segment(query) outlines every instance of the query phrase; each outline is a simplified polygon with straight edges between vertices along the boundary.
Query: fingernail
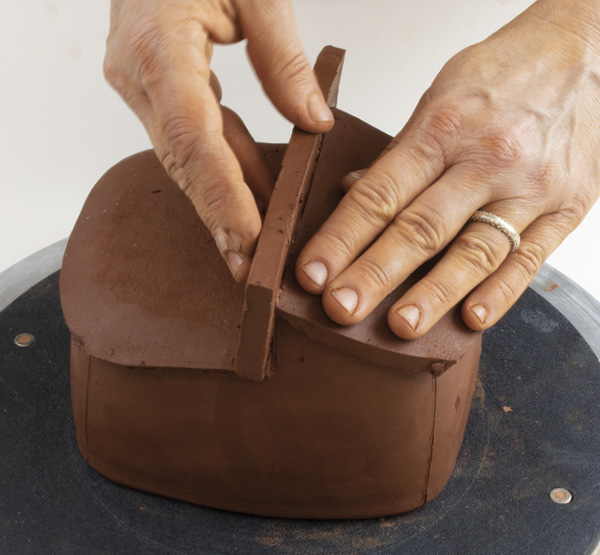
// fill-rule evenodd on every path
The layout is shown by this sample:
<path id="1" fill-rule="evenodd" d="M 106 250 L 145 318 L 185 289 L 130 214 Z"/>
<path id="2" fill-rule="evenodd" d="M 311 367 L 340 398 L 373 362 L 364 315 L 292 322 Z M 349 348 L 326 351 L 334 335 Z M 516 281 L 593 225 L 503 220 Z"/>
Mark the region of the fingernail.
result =
<path id="1" fill-rule="evenodd" d="M 477 304 L 470 308 L 471 312 L 475 315 L 481 324 L 484 325 L 487 318 L 487 310 L 483 305 Z"/>
<path id="2" fill-rule="evenodd" d="M 364 172 L 355 171 L 347 174 L 342 178 L 342 188 L 347 192 L 357 181 L 361 179 Z"/>
<path id="3" fill-rule="evenodd" d="M 217 228 L 213 233 L 215 242 L 220 252 L 225 253 L 229 251 L 234 251 L 241 252 L 241 247 L 243 240 L 243 238 L 233 230 L 226 231 L 221 228 Z"/>
<path id="4" fill-rule="evenodd" d="M 356 309 L 358 304 L 358 295 L 356 291 L 350 288 L 342 288 L 331 291 L 331 294 L 344 310 L 351 316 L 352 316 Z"/>
<path id="5" fill-rule="evenodd" d="M 307 106 L 308 112 L 312 120 L 316 122 L 329 122 L 333 120 L 333 114 L 319 93 L 315 91 L 308 100 Z"/>
<path id="6" fill-rule="evenodd" d="M 234 278 L 245 259 L 240 253 L 233 251 L 229 251 L 226 255 L 227 262 L 230 270 Z"/>
<path id="7" fill-rule="evenodd" d="M 362 178 L 363 174 L 364 176 L 364 171 L 360 172 L 358 171 L 354 171 L 349 173 L 345 176 L 347 177 L 349 181 L 352 180 L 352 182 L 355 182 Z"/>
<path id="8" fill-rule="evenodd" d="M 230 243 L 230 248 L 234 250 L 235 251 L 241 251 L 242 241 L 243 243 L 243 238 L 233 230 L 229 230 L 228 234 L 231 240 Z"/>
<path id="9" fill-rule="evenodd" d="M 312 261 L 303 265 L 302 269 L 307 277 L 315 284 L 320 287 L 324 286 L 327 280 L 328 274 L 327 268 L 323 262 L 317 261 Z"/>
<path id="10" fill-rule="evenodd" d="M 396 314 L 404 319 L 408 324 L 413 331 L 418 327 L 420 320 L 421 315 L 420 311 L 418 307 L 414 305 L 407 305 L 395 310 Z"/>

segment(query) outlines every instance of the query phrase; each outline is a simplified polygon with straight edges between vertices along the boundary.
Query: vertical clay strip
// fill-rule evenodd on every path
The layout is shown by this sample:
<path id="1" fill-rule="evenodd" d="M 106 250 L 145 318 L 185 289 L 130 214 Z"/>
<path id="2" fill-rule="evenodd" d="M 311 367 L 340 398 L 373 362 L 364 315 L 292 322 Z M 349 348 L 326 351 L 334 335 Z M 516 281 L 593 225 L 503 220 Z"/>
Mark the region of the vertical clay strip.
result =
<path id="1" fill-rule="evenodd" d="M 273 335 L 275 306 L 281 287 L 281 281 L 292 237 L 301 212 L 301 208 L 309 188 L 322 139 L 322 134 L 309 134 L 295 127 L 283 159 L 281 169 L 267 212 L 245 289 L 245 299 L 241 323 L 240 341 L 237 352 L 235 371 L 239 375 L 252 380 L 262 381 L 268 373 L 268 364 Z M 315 73 L 328 104 L 333 107 L 336 101 L 344 54 L 343 50 L 328 46 L 320 54 L 315 65 Z"/>

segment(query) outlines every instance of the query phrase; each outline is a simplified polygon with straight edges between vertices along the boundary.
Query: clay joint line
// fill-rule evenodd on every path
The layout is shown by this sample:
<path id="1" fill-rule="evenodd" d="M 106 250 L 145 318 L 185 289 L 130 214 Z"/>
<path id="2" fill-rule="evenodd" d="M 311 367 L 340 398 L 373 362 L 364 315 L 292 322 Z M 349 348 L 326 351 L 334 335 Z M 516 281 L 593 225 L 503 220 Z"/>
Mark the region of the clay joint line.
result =
<path id="1" fill-rule="evenodd" d="M 88 461 L 89 457 L 90 450 L 88 430 L 88 417 L 89 397 L 91 366 L 92 357 L 87 354 L 87 371 L 86 382 L 85 405 L 85 410 L 84 419 L 85 425 L 84 429 L 85 431 L 85 435 L 84 442 L 85 440 L 86 453 L 85 460 Z"/>
<path id="2" fill-rule="evenodd" d="M 437 407 L 438 400 L 437 389 L 437 379 L 434 374 L 432 374 L 434 399 L 432 420 L 431 437 L 430 449 L 429 456 L 429 461 L 427 467 L 427 474 L 425 484 L 425 488 L 423 494 L 423 504 L 427 503 L 428 499 L 428 492 L 429 482 L 431 474 L 431 470 L 433 461 L 433 457 L 435 440 L 435 430 Z"/>

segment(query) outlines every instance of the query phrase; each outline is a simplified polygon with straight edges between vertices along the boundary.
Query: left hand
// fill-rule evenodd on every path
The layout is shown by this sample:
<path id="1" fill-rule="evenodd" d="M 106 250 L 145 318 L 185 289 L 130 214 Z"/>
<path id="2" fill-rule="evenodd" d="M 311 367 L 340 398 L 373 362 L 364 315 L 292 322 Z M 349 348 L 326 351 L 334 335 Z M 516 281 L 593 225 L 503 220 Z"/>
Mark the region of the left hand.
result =
<path id="1" fill-rule="evenodd" d="M 374 164 L 355 183 L 317 234 L 307 244 L 297 260 L 296 273 L 300 285 L 309 292 L 323 295 L 324 310 L 334 322 L 349 326 L 362 320 L 415 269 L 448 246 L 448 250 L 430 272 L 403 295 L 389 311 L 388 324 L 397 336 L 411 340 L 425 334 L 447 311 L 467 296 L 462 307 L 462 319 L 472 329 L 486 329 L 498 321 L 521 295 L 549 255 L 579 223 L 600 193 L 600 30 L 598 1 L 572 2 L 541 0 L 485 41 L 461 52 L 447 63 L 420 102 L 408 123 Z M 477 209 L 489 211 L 509 222 L 521 235 L 521 246 L 509 255 L 510 243 L 502 232 L 487 224 L 468 222 Z"/>
<path id="2" fill-rule="evenodd" d="M 248 55 L 266 93 L 282 114 L 304 130 L 317 133 L 328 131 L 333 125 L 333 118 L 303 51 L 293 19 L 290 0 L 112 0 L 110 29 L 104 66 L 105 77 L 135 112 L 145 126 L 157 156 L 167 172 L 187 195 L 212 236 L 234 279 L 242 284 L 246 280 L 262 224 L 259 208 L 268 204 L 274 181 L 256 145 L 239 117 L 230 110 L 220 105 L 220 86 L 210 67 L 214 44 L 228 44 L 246 39 Z"/>

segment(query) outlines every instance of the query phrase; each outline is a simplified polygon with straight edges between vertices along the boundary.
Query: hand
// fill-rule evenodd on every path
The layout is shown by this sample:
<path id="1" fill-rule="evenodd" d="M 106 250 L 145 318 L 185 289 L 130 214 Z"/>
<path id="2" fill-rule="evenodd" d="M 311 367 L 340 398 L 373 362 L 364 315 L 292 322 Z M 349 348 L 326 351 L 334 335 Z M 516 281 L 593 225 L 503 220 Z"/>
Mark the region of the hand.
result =
<path id="1" fill-rule="evenodd" d="M 246 38 L 249 57 L 267 94 L 284 116 L 307 131 L 322 132 L 332 128 L 333 118 L 304 55 L 293 21 L 289 0 L 112 0 L 111 23 L 104 68 L 107 79 L 143 122 L 159 159 L 169 174 L 189 197 L 203 221 L 211 232 L 236 281 L 245 281 L 261 227 L 261 219 L 255 198 L 263 205 L 267 204 L 274 181 L 266 167 L 254 142 L 240 119 L 231 111 L 220 107 L 220 85 L 209 67 L 214 43 L 233 43 Z"/>
<path id="2" fill-rule="evenodd" d="M 599 178 L 600 144 L 600 31 L 598 1 L 566 2 L 559 0 L 540 0 L 515 20 L 483 42 L 461 52 L 446 64 L 418 105 L 409 121 L 371 168 L 346 178 L 354 183 L 332 215 L 301 252 L 296 265 L 297 280 L 306 291 L 323 295 L 323 307 L 333 321 L 347 326 L 363 319 L 418 266 L 448 247 L 435 267 L 396 302 L 387 315 L 390 329 L 401 338 L 412 339 L 422 336 L 451 308 L 468 295 L 462 306 L 463 321 L 473 329 L 486 329 L 499 320 L 524 291 L 551 252 L 576 227 L 600 193 Z M 478 208 L 497 214 L 522 233 L 519 250 L 509 255 L 510 243 L 502 232 L 487 224 L 468 222 Z"/>

